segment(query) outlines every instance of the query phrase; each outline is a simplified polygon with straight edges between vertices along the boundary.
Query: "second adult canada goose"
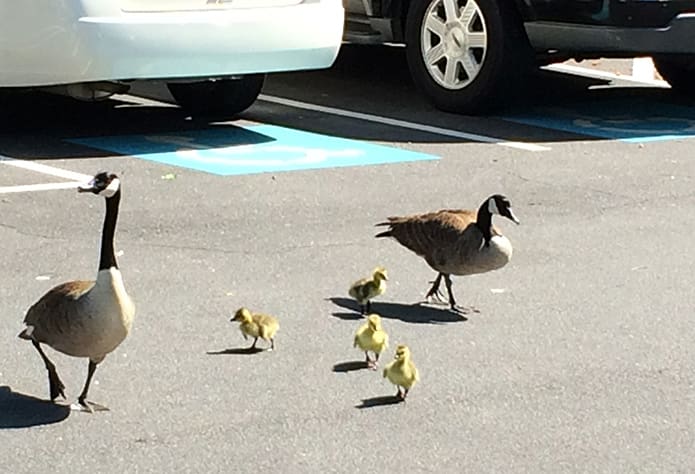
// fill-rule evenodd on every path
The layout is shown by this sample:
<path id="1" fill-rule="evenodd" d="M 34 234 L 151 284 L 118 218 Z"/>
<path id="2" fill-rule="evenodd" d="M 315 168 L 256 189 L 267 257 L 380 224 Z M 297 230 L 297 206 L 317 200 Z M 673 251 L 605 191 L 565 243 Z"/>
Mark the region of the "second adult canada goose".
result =
<path id="1" fill-rule="evenodd" d="M 510 201 L 504 195 L 496 194 L 486 199 L 480 206 L 477 212 L 470 210 L 446 210 L 402 217 L 389 217 L 387 221 L 376 225 L 390 227 L 375 237 L 393 237 L 402 245 L 424 258 L 431 268 L 439 272 L 425 298 L 439 297 L 441 293 L 439 289 L 442 278 L 444 279 L 452 309 L 457 309 L 451 286 L 450 275 L 467 275 L 488 272 L 502 267 L 508 263 L 512 255 L 512 244 L 492 223 L 492 214 L 498 214 L 520 224 L 511 207 Z"/>
<path id="2" fill-rule="evenodd" d="M 30 340 L 39 353 L 48 372 L 50 395 L 52 402 L 59 396 L 65 398 L 64 385 L 57 373 L 56 368 L 43 351 L 40 344 L 46 344 L 58 351 L 74 357 L 84 357 L 89 359 L 87 378 L 78 400 L 81 407 L 88 411 L 107 408 L 87 401 L 86 397 L 97 365 L 124 340 L 130 331 L 135 311 L 135 307 L 125 289 L 114 251 L 114 235 L 118 214 L 121 191 L 119 178 L 114 173 L 100 172 L 90 182 L 77 188 L 79 192 L 91 192 L 106 199 L 106 213 L 102 230 L 100 259 L 96 281 L 70 281 L 57 286 L 47 292 L 28 310 L 24 322 L 27 326 L 18 336 L 23 339 Z"/>

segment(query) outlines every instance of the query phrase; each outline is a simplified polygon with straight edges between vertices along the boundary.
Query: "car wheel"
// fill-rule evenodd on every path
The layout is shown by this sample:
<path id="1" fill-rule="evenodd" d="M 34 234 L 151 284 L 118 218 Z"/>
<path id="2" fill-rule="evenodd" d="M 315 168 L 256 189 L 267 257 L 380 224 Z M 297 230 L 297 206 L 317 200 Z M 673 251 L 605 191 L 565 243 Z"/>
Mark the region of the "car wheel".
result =
<path id="1" fill-rule="evenodd" d="M 175 82 L 166 84 L 175 101 L 185 110 L 195 116 L 226 117 L 232 117 L 242 112 L 252 105 L 260 93 L 266 76 L 261 74 L 243 76 L 238 79 L 207 80 L 202 82 L 182 83 Z"/>
<path id="2" fill-rule="evenodd" d="M 414 82 L 435 106 L 446 111 L 469 114 L 481 113 L 498 107 L 508 95 L 527 75 L 533 64 L 533 56 L 518 13 L 508 0 L 418 0 L 411 3 L 406 19 L 406 39 L 408 63 Z"/>
<path id="3" fill-rule="evenodd" d="M 658 71 L 661 75 L 671 86 L 676 92 L 692 96 L 695 96 L 695 56 L 687 55 L 659 55 L 652 58 Z"/>

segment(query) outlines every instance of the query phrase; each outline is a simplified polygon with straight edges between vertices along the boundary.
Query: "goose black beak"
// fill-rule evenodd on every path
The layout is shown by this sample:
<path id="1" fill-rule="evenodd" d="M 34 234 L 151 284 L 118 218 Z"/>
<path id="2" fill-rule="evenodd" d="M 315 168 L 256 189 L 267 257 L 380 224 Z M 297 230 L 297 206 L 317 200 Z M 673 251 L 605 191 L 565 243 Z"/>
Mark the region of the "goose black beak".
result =
<path id="1" fill-rule="evenodd" d="M 508 218 L 514 222 L 515 224 L 520 225 L 520 221 L 518 219 L 512 211 L 511 209 L 512 208 L 508 209 L 508 214 L 509 212 Z"/>
<path id="2" fill-rule="evenodd" d="M 77 188 L 78 193 L 90 192 L 94 192 L 96 188 L 95 189 L 95 184 L 94 180 L 91 180 L 90 182 L 84 183 L 78 185 Z"/>

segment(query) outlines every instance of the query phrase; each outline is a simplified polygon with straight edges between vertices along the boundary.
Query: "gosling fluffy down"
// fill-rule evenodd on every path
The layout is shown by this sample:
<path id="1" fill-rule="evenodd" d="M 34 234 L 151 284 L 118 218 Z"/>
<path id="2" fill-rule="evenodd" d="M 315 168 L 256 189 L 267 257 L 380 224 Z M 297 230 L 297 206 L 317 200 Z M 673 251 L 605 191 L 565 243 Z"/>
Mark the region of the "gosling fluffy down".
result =
<path id="1" fill-rule="evenodd" d="M 397 392 L 396 397 L 404 401 L 409 391 L 419 380 L 419 375 L 418 370 L 411 359 L 410 349 L 405 345 L 401 344 L 396 347 L 395 359 L 388 364 L 383 371 L 383 376 L 392 383 L 397 386 Z M 401 393 L 401 387 L 404 389 Z"/>
<path id="2" fill-rule="evenodd" d="M 245 339 L 249 337 L 255 338 L 249 349 L 255 349 L 259 338 L 271 343 L 269 350 L 274 350 L 274 339 L 279 327 L 278 319 L 270 315 L 256 313 L 252 313 L 249 309 L 242 307 L 237 310 L 231 321 L 236 321 L 240 323 L 240 330 Z"/>
<path id="3" fill-rule="evenodd" d="M 371 277 L 361 279 L 353 283 L 349 289 L 349 295 L 357 301 L 360 305 L 362 314 L 370 313 L 370 300 L 377 296 L 382 295 L 385 291 L 388 278 L 386 269 L 382 267 L 378 267 L 374 269 Z"/>
<path id="4" fill-rule="evenodd" d="M 380 354 L 388 347 L 388 335 L 382 328 L 380 315 L 375 314 L 371 314 L 367 316 L 367 322 L 362 325 L 356 332 L 354 338 L 354 346 L 364 351 L 368 367 L 376 369 Z M 374 360 L 370 359 L 369 351 L 373 352 L 375 356 Z"/>

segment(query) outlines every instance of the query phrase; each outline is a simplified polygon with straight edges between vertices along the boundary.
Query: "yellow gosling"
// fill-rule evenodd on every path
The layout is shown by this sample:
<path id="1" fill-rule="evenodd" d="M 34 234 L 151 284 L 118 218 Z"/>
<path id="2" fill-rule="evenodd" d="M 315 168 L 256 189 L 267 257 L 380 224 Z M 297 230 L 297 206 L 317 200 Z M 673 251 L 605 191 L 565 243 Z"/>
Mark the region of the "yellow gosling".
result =
<path id="1" fill-rule="evenodd" d="M 388 335 L 382 328 L 380 315 L 375 314 L 371 314 L 367 316 L 367 322 L 360 327 L 355 334 L 354 339 L 354 346 L 364 351 L 368 367 L 372 368 L 376 370 L 380 354 L 388 347 Z M 373 352 L 375 356 L 374 360 L 370 359 L 369 351 Z"/>
<path id="2" fill-rule="evenodd" d="M 357 301 L 360 305 L 362 314 L 370 313 L 370 300 L 383 294 L 386 289 L 386 281 L 388 280 L 387 271 L 382 267 L 375 268 L 371 277 L 364 278 L 357 281 L 352 284 L 349 290 L 349 295 Z"/>
<path id="3" fill-rule="evenodd" d="M 383 371 L 383 376 L 396 386 L 398 391 L 395 396 L 404 401 L 410 389 L 419 381 L 419 375 L 418 370 L 411 359 L 410 349 L 405 345 L 401 344 L 396 347 L 395 359 L 386 366 Z M 405 390 L 401 393 L 401 387 Z"/>
<path id="4" fill-rule="evenodd" d="M 250 349 L 255 349 L 259 338 L 271 343 L 269 350 L 273 350 L 275 334 L 279 328 L 279 324 L 276 318 L 272 316 L 264 314 L 252 313 L 249 309 L 242 307 L 237 310 L 231 321 L 235 321 L 240 322 L 240 329 L 245 339 L 252 336 L 254 340 Z"/>

